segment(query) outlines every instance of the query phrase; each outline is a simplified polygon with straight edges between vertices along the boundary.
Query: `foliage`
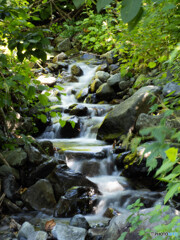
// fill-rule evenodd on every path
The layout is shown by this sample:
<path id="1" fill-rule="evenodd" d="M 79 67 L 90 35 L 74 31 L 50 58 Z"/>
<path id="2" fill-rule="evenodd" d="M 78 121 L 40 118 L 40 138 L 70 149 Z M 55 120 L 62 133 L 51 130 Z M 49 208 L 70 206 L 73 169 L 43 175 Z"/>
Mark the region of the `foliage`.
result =
<path id="1" fill-rule="evenodd" d="M 168 222 L 169 218 L 170 218 L 169 214 L 165 214 L 169 209 L 169 207 L 167 206 L 156 205 L 156 207 L 151 211 L 147 213 L 140 213 L 139 210 L 143 207 L 143 203 L 140 202 L 139 198 L 136 202 L 131 205 L 129 205 L 127 209 L 131 211 L 131 215 L 127 218 L 126 222 L 131 224 L 131 226 L 129 229 L 130 233 L 136 231 L 134 230 L 138 230 L 138 233 L 141 238 L 141 240 L 146 240 L 153 239 L 158 240 L 165 239 L 169 239 L 169 236 L 171 236 L 171 239 L 177 239 L 177 238 L 179 234 L 179 229 L 180 223 L 178 223 L 179 218 L 180 217 L 176 216 Z M 149 225 L 153 223 L 157 223 L 157 225 L 152 229 L 148 228 L 146 229 L 142 229 L 141 224 L 146 221 L 148 221 Z M 118 239 L 119 240 L 124 240 L 128 232 L 124 232 Z M 161 221 L 162 220 L 167 221 L 167 223 L 165 224 L 158 225 L 159 221 Z M 162 218 L 162 213 L 164 215 Z M 173 234 L 170 233 L 175 233 Z"/>

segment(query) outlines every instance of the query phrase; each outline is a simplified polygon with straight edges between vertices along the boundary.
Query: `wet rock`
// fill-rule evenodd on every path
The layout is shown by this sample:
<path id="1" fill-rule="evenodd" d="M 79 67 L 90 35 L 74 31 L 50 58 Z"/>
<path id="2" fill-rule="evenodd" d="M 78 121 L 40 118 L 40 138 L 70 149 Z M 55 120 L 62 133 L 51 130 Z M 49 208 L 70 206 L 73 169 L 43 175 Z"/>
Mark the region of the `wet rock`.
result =
<path id="1" fill-rule="evenodd" d="M 97 103 L 97 100 L 95 92 L 94 94 L 87 94 L 89 95 L 85 98 L 84 102 L 87 103 L 93 103 L 91 104 Z"/>
<path id="2" fill-rule="evenodd" d="M 81 55 L 80 59 L 83 60 L 93 60 L 91 59 L 96 60 L 96 55 L 91 53 L 83 53 L 85 54 Z"/>
<path id="3" fill-rule="evenodd" d="M 51 76 L 42 75 L 38 77 L 37 80 L 40 81 L 41 84 L 46 85 L 50 87 L 53 87 L 56 83 L 56 78 Z"/>
<path id="4" fill-rule="evenodd" d="M 48 234 L 46 232 L 42 231 L 39 231 L 35 232 L 29 236 L 27 240 L 33 240 L 31 239 L 36 240 L 47 240 L 48 238 Z"/>
<path id="5" fill-rule="evenodd" d="M 33 226 L 28 222 L 24 222 L 20 229 L 18 233 L 18 240 L 22 239 L 23 238 L 28 239 L 28 237 L 32 235 L 32 233 L 33 235 L 35 231 Z"/>
<path id="6" fill-rule="evenodd" d="M 95 79 L 90 86 L 90 89 L 92 93 L 95 93 L 98 88 L 102 85 L 102 83 L 99 79 Z"/>
<path id="7" fill-rule="evenodd" d="M 56 201 L 54 195 L 54 193 L 52 187 L 50 183 L 47 179 L 41 179 L 33 185 L 27 189 L 27 191 L 22 194 L 22 198 L 25 203 L 32 209 L 37 210 L 51 209 L 55 207 Z"/>
<path id="8" fill-rule="evenodd" d="M 18 184 L 15 178 L 11 173 L 10 175 L 8 175 L 4 178 L 3 185 L 4 193 L 6 194 L 7 198 L 11 199 L 11 200 L 15 199 L 15 198 L 17 195 L 18 190 L 20 186 Z"/>
<path id="9" fill-rule="evenodd" d="M 108 63 L 111 64 L 116 63 L 117 59 L 117 57 L 115 57 L 115 55 L 113 51 L 111 51 L 113 50 L 109 51 L 104 54 L 102 54 L 100 58 L 105 58 Z"/>
<path id="10" fill-rule="evenodd" d="M 56 207 L 56 209 L 54 215 L 56 217 L 71 217 L 75 215 L 76 214 L 84 214 L 82 215 L 88 214 L 93 212 L 93 208 L 97 202 L 97 201 L 94 194 L 94 189 L 89 187 L 76 186 L 67 190 L 65 195 L 61 197 Z"/>
<path id="11" fill-rule="evenodd" d="M 86 106 L 78 104 L 79 105 L 77 105 L 71 109 L 69 113 L 70 115 L 83 116 L 87 116 L 88 114 L 88 108 Z"/>
<path id="12" fill-rule="evenodd" d="M 108 85 L 113 88 L 116 89 L 117 92 L 119 89 L 119 84 L 122 80 L 123 82 L 123 78 L 122 78 L 120 73 L 117 73 L 113 75 L 107 80 Z"/>
<path id="13" fill-rule="evenodd" d="M 97 228 L 92 228 L 88 230 L 87 239 L 88 240 L 102 240 L 104 235 L 106 231 L 106 228 L 105 228 L 95 227 Z"/>
<path id="14" fill-rule="evenodd" d="M 65 52 L 70 50 L 72 45 L 71 44 L 70 40 L 68 39 L 70 38 L 61 39 L 63 38 L 56 40 L 57 44 L 56 46 L 56 50 L 60 52 Z"/>
<path id="15" fill-rule="evenodd" d="M 143 113 L 141 114 L 140 114 L 136 122 L 136 129 L 139 131 L 144 128 L 153 127 L 158 126 L 163 118 L 166 119 L 166 123 L 165 124 L 166 126 L 171 128 L 175 128 L 180 131 L 180 119 L 177 118 L 179 117 L 173 116 L 175 117 L 171 116 L 165 117 L 164 114 L 156 115 L 150 115 Z"/>
<path id="16" fill-rule="evenodd" d="M 152 94 L 151 96 L 152 93 L 156 95 L 160 92 L 160 88 L 153 86 L 148 86 L 140 89 L 132 96 L 123 102 L 118 105 L 115 106 L 114 109 L 107 114 L 103 122 L 98 130 L 98 133 L 97 138 L 103 140 L 109 140 L 113 141 L 117 138 L 121 136 L 122 134 L 126 134 L 134 129 L 136 120 L 141 113 L 147 113 L 149 110 L 151 105 L 150 101 Z"/>
<path id="17" fill-rule="evenodd" d="M 13 176 L 14 174 L 15 178 L 19 180 L 20 176 L 19 178 L 19 171 L 17 169 L 10 167 L 9 167 L 6 165 L 2 165 L 0 168 L 0 177 L 5 177 L 12 174 Z"/>
<path id="18" fill-rule="evenodd" d="M 115 164 L 118 170 L 122 169 L 124 166 L 124 162 L 123 161 L 126 156 L 130 153 L 130 152 L 131 151 L 121 152 L 121 148 L 123 150 L 121 147 L 119 151 L 120 151 L 120 154 L 119 152 L 118 156 L 116 156 L 115 160 Z"/>
<path id="19" fill-rule="evenodd" d="M 38 143 L 42 149 L 44 151 L 41 153 L 45 153 L 49 155 L 49 156 L 53 156 L 55 152 L 54 150 L 53 143 L 50 141 L 47 140 L 45 141 L 38 142 Z"/>
<path id="20" fill-rule="evenodd" d="M 41 153 L 38 149 L 31 145 L 26 145 L 24 148 L 28 156 L 28 159 L 31 163 L 39 165 L 41 163 L 49 160 L 49 157 Z"/>
<path id="21" fill-rule="evenodd" d="M 57 225 L 56 223 L 56 225 L 51 232 L 54 238 L 56 238 L 58 240 L 85 240 L 86 235 L 87 231 L 83 228 L 75 227 L 63 224 L 58 223 Z"/>
<path id="22" fill-rule="evenodd" d="M 107 240 L 111 239 L 112 240 L 116 240 L 126 231 L 128 232 L 126 236 L 126 240 L 127 239 L 139 240 L 139 231 L 142 230 L 150 229 L 153 233 L 155 232 L 154 227 L 155 227 L 158 225 L 156 224 L 161 225 L 166 224 L 166 225 L 170 223 L 172 218 L 176 216 L 175 210 L 174 209 L 170 209 L 166 212 L 162 212 L 160 216 L 161 217 L 156 219 L 158 220 L 154 222 L 153 223 L 148 220 L 152 217 L 147 213 L 149 213 L 156 209 L 154 207 L 152 208 L 144 209 L 139 211 L 140 216 L 140 220 L 142 220 L 142 222 L 138 228 L 134 231 L 130 233 L 129 230 L 130 225 L 131 224 L 127 223 L 127 219 L 130 215 L 132 213 L 124 213 L 120 215 L 115 217 L 112 219 L 103 239 L 103 240 Z M 164 220 L 163 217 L 165 217 L 168 213 L 170 217 L 168 220 Z M 148 215 L 142 216 L 145 214 L 147 214 Z"/>
<path id="23" fill-rule="evenodd" d="M 62 75 L 62 81 L 65 82 L 78 82 L 78 79 L 74 76 L 68 73 L 66 73 Z"/>
<path id="24" fill-rule="evenodd" d="M 84 216 L 80 214 L 78 214 L 71 218 L 69 225 L 71 226 L 83 228 L 87 230 L 90 228 L 89 224 Z"/>
<path id="25" fill-rule="evenodd" d="M 83 71 L 82 70 L 79 66 L 75 65 L 74 64 L 71 68 L 71 71 L 72 75 L 78 76 L 82 76 L 83 75 Z"/>
<path id="26" fill-rule="evenodd" d="M 57 166 L 51 174 L 47 177 L 48 179 L 51 183 L 53 187 L 56 199 L 58 199 L 65 194 L 68 189 L 73 187 L 74 186 L 83 186 L 90 187 L 94 189 L 95 193 L 99 194 L 98 188 L 97 185 L 89 180 L 80 173 L 76 173 L 68 168 L 67 167 L 63 168 L 62 166 Z"/>
<path id="27" fill-rule="evenodd" d="M 96 78 L 103 82 L 106 82 L 107 80 L 110 76 L 110 74 L 104 71 L 97 71 L 95 75 Z"/>
<path id="28" fill-rule="evenodd" d="M 100 171 L 100 163 L 95 160 L 91 160 L 89 161 L 85 161 L 82 163 L 81 172 L 83 174 L 86 176 L 91 177 L 98 175 L 99 175 Z"/>
<path id="29" fill-rule="evenodd" d="M 99 65 L 96 71 L 105 71 L 105 73 L 108 69 L 108 67 L 107 63 L 103 63 L 105 64 L 101 64 L 100 67 Z"/>
<path id="30" fill-rule="evenodd" d="M 34 184 L 37 180 L 45 178 L 51 173 L 58 163 L 56 159 L 51 159 L 50 161 L 46 162 L 43 163 L 38 166 L 31 171 L 28 175 L 24 181 L 24 184 L 25 182 L 27 186 L 30 186 Z"/>
<path id="31" fill-rule="evenodd" d="M 6 213 L 8 214 L 21 213 L 22 211 L 22 209 L 13 202 L 7 198 L 4 198 L 3 203 L 4 208 L 6 209 Z"/>
<path id="32" fill-rule="evenodd" d="M 60 61 L 64 60 L 68 58 L 66 54 L 67 53 L 61 52 L 60 54 L 56 55 L 53 59 L 53 63 L 58 63 L 56 62 Z"/>
<path id="33" fill-rule="evenodd" d="M 88 87 L 86 87 L 84 88 L 77 93 L 76 95 L 76 99 L 80 102 L 84 101 L 84 100 L 87 96 L 89 92 L 89 91 Z"/>
<path id="34" fill-rule="evenodd" d="M 171 93 L 172 93 L 171 95 L 172 97 L 179 96 L 180 94 L 180 85 L 178 85 L 178 84 L 174 82 L 169 82 L 171 83 L 167 83 L 164 87 L 162 91 L 164 96 L 166 96 Z"/>
<path id="35" fill-rule="evenodd" d="M 99 101 L 103 100 L 107 101 L 111 101 L 115 96 L 115 92 L 114 92 L 113 88 L 112 88 L 106 83 L 102 84 L 98 89 L 97 88 L 96 95 Z"/>
<path id="36" fill-rule="evenodd" d="M 78 136 L 80 132 L 80 123 L 79 119 L 75 116 L 72 116 L 72 117 L 66 120 L 66 123 L 64 127 L 60 128 L 60 136 L 63 138 L 73 138 L 78 137 Z M 73 128 L 71 122 L 74 122 L 74 126 Z"/>
<path id="37" fill-rule="evenodd" d="M 18 148 L 16 149 L 2 152 L 2 154 L 5 158 L 7 162 L 8 162 L 10 166 L 14 167 L 18 167 L 22 166 L 26 163 L 27 159 L 27 154 L 22 148 Z"/>
<path id="38" fill-rule="evenodd" d="M 118 214 L 118 212 L 112 208 L 108 207 L 110 208 L 107 208 L 103 215 L 103 216 L 108 218 L 112 218 Z"/>
<path id="39" fill-rule="evenodd" d="M 119 67 L 119 65 L 117 64 L 113 64 L 109 65 L 109 68 L 110 72 L 115 73 L 115 72 L 120 70 Z"/>

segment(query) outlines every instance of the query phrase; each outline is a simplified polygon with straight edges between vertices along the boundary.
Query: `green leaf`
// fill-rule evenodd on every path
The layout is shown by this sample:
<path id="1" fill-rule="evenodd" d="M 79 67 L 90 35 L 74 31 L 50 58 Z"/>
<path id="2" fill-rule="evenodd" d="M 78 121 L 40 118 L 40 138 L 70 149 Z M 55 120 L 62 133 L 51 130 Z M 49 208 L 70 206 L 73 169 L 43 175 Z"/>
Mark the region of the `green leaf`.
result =
<path id="1" fill-rule="evenodd" d="M 48 97 L 44 94 L 40 94 L 38 97 L 39 100 L 42 105 L 45 106 L 48 104 Z"/>
<path id="2" fill-rule="evenodd" d="M 169 199 L 173 197 L 176 192 L 180 192 L 178 190 L 180 187 L 180 182 L 179 182 L 175 184 L 173 184 L 173 185 L 169 190 L 166 195 L 164 199 L 164 204 L 166 204 Z"/>
<path id="3" fill-rule="evenodd" d="M 171 162 L 175 162 L 177 157 L 178 151 L 178 149 L 173 147 L 171 148 L 170 148 L 165 152 L 168 158 Z"/>
<path id="4" fill-rule="evenodd" d="M 46 115 L 42 114 L 41 113 L 40 118 L 43 123 L 46 123 L 47 122 L 47 118 Z"/>
<path id="5" fill-rule="evenodd" d="M 99 12 L 113 1 L 111 0 L 98 0 L 97 3 L 96 7 L 98 12 Z"/>
<path id="6" fill-rule="evenodd" d="M 124 240 L 127 234 L 127 232 L 123 232 L 119 238 L 117 239 L 120 240 Z"/>
<path id="7" fill-rule="evenodd" d="M 129 22 L 135 18 L 139 12 L 141 7 L 141 4 L 142 0 L 124 0 L 122 1 L 121 16 L 124 23 L 128 23 Z"/>
<path id="8" fill-rule="evenodd" d="M 52 117 L 56 117 L 57 115 L 57 113 L 55 112 L 50 112 L 50 116 Z"/>
<path id="9" fill-rule="evenodd" d="M 165 161 L 167 162 L 163 162 L 162 166 L 156 171 L 155 176 L 157 176 L 164 172 L 170 171 L 169 170 L 174 164 L 174 163 L 168 160 Z"/>
<path id="10" fill-rule="evenodd" d="M 128 30 L 131 31 L 134 29 L 137 24 L 141 19 L 143 15 L 144 11 L 145 10 L 141 7 L 138 13 L 135 18 L 134 18 L 129 22 L 128 23 Z"/>
<path id="11" fill-rule="evenodd" d="M 85 2 L 85 0 L 73 0 L 73 4 L 74 4 L 76 8 L 80 8 Z"/>
<path id="12" fill-rule="evenodd" d="M 70 123 L 73 129 L 75 127 L 76 123 L 74 121 L 70 121 Z"/>
<path id="13" fill-rule="evenodd" d="M 36 92 L 36 88 L 33 86 L 29 86 L 27 95 L 28 95 L 29 98 L 33 98 L 31 97 L 34 96 Z"/>
<path id="14" fill-rule="evenodd" d="M 156 63 L 154 62 L 150 62 L 148 65 L 149 68 L 153 68 L 156 67 Z"/>
<path id="15" fill-rule="evenodd" d="M 66 121 L 61 119 L 59 119 L 59 124 L 60 122 L 61 127 L 64 127 L 66 123 Z"/>

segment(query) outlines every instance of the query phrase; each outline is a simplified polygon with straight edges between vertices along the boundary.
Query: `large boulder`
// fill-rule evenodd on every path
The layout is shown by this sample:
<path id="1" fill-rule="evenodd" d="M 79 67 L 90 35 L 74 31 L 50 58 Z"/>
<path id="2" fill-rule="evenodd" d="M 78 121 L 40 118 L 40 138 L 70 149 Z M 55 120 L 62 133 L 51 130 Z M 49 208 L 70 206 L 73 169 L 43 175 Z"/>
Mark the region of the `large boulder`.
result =
<path id="1" fill-rule="evenodd" d="M 61 129 L 60 127 L 60 134 L 61 138 L 73 138 L 78 137 L 78 136 L 80 132 L 80 122 L 78 118 L 74 116 L 70 117 L 70 118 L 66 120 L 66 122 L 65 127 L 64 125 Z M 72 126 L 72 122 L 74 123 L 74 127 Z"/>
<path id="2" fill-rule="evenodd" d="M 151 207 L 153 208 L 143 209 L 139 211 L 140 219 L 143 222 L 132 232 L 130 232 L 130 225 L 127 221 L 127 219 L 130 215 L 132 213 L 124 213 L 118 216 L 116 216 L 112 219 L 108 228 L 103 238 L 103 240 L 116 240 L 125 232 L 127 232 L 125 239 L 130 240 L 137 240 L 141 239 L 139 232 L 141 230 L 145 230 L 150 229 L 152 236 L 147 239 L 152 239 L 151 237 L 156 237 L 155 232 L 156 232 L 153 228 L 159 225 L 167 224 L 171 223 L 171 219 L 177 215 L 178 214 L 179 216 L 179 211 L 177 214 L 177 210 L 171 208 L 167 211 L 166 212 L 162 211 L 159 217 L 156 214 L 156 220 L 158 221 L 151 221 L 150 223 L 149 218 L 150 220 L 151 216 L 147 214 L 155 210 L 155 207 Z M 168 215 L 169 215 L 169 218 L 165 218 L 167 219 L 165 220 L 162 218 Z M 177 226 L 176 228 L 176 233 L 177 231 Z M 175 232 L 175 229 L 174 231 L 171 232 Z M 134 215 L 137 216 L 137 215 L 138 214 Z M 158 232 L 157 235 L 158 237 Z M 161 237 L 161 232 L 160 235 Z"/>
<path id="3" fill-rule="evenodd" d="M 74 64 L 71 68 L 71 71 L 72 75 L 78 76 L 82 76 L 83 75 L 83 71 L 82 70 L 79 66 L 75 65 Z"/>
<path id="4" fill-rule="evenodd" d="M 27 158 L 27 154 L 22 148 L 18 148 L 16 149 L 2 152 L 2 154 L 6 160 L 9 164 L 10 166 L 15 167 L 19 167 L 23 166 L 26 162 Z"/>
<path id="5" fill-rule="evenodd" d="M 75 227 L 64 224 L 58 223 L 53 229 L 51 232 L 54 238 L 58 240 L 85 240 L 86 235 L 87 231 L 83 228 Z"/>
<path id="6" fill-rule="evenodd" d="M 22 198 L 25 202 L 29 208 L 36 210 L 40 210 L 42 211 L 45 209 L 53 209 L 56 204 L 56 200 L 55 199 L 53 190 L 50 182 L 46 179 L 41 179 L 33 185 L 27 189 L 27 191 L 22 194 Z"/>
<path id="7" fill-rule="evenodd" d="M 68 189 L 73 187 L 76 186 L 84 186 L 93 188 L 95 193 L 99 193 L 97 185 L 89 180 L 80 173 L 76 173 L 65 166 L 64 168 L 61 166 L 56 166 L 56 167 L 51 174 L 47 177 L 48 179 L 51 183 L 53 187 L 56 199 L 59 200 L 60 197 L 64 195 Z"/>
<path id="8" fill-rule="evenodd" d="M 118 90 L 119 89 L 118 86 L 121 81 L 123 81 L 123 80 L 120 73 L 119 73 L 112 75 L 107 81 L 107 82 L 109 86 L 117 89 Z"/>
<path id="9" fill-rule="evenodd" d="M 171 93 L 171 96 L 176 97 L 174 96 L 179 96 L 180 94 L 180 85 L 178 85 L 178 84 L 174 82 L 169 82 L 171 83 L 168 83 L 164 86 L 163 91 L 163 95 L 166 96 Z"/>
<path id="10" fill-rule="evenodd" d="M 123 134 L 127 134 L 128 132 L 133 130 L 135 125 L 136 120 L 140 114 L 141 113 L 147 113 L 149 110 L 151 105 L 150 100 L 152 96 L 152 94 L 156 94 L 157 95 L 160 91 L 159 87 L 153 86 L 146 86 L 148 87 L 143 87 L 140 89 L 128 99 L 116 106 L 115 106 L 113 110 L 108 113 L 103 122 L 98 130 L 97 138 L 103 140 L 113 141 L 114 139 L 118 138 Z"/>

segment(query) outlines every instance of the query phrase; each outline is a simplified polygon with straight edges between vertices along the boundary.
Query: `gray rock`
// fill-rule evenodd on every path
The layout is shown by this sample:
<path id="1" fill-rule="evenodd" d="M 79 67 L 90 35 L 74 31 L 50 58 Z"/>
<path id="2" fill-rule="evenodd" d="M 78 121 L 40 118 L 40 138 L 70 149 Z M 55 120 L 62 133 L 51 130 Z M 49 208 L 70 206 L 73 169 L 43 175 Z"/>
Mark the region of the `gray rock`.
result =
<path id="1" fill-rule="evenodd" d="M 97 228 L 92 228 L 88 230 L 88 234 L 89 238 L 87 239 L 91 238 L 89 239 L 97 240 L 101 240 L 104 235 L 106 231 L 106 228 L 102 228 L 96 227 Z"/>
<path id="2" fill-rule="evenodd" d="M 71 109 L 69 113 L 70 115 L 83 116 L 87 116 L 88 114 L 88 108 L 86 106 L 78 104 L 79 105 L 77 105 Z"/>
<path id="3" fill-rule="evenodd" d="M 20 187 L 17 183 L 15 177 L 11 174 L 7 175 L 6 175 L 3 182 L 3 186 L 4 192 L 8 198 L 12 200 L 15 196 L 18 191 L 19 187 Z"/>
<path id="4" fill-rule="evenodd" d="M 129 88 L 130 84 L 130 81 L 121 81 L 119 84 L 119 89 L 122 91 L 128 88 Z"/>
<path id="5" fill-rule="evenodd" d="M 113 141 L 114 139 L 119 137 L 123 134 L 126 134 L 134 129 L 136 120 L 140 114 L 141 113 L 147 113 L 149 110 L 151 105 L 150 100 L 152 96 L 152 93 L 157 95 L 160 91 L 161 90 L 157 87 L 153 86 L 148 86 L 140 89 L 133 95 L 129 98 L 123 102 L 118 105 L 115 106 L 114 109 L 107 114 L 103 122 L 98 130 L 98 133 L 97 138 L 103 140 L 109 140 Z"/>
<path id="6" fill-rule="evenodd" d="M 50 87 L 53 87 L 56 83 L 57 79 L 55 77 L 51 76 L 42 75 L 38 77 L 37 80 L 40 81 L 41 84 L 46 85 Z"/>
<path id="7" fill-rule="evenodd" d="M 178 117 L 174 117 L 176 118 L 170 116 L 168 117 L 164 117 L 164 114 L 156 115 L 150 115 L 143 113 L 141 114 L 140 114 L 136 122 L 136 129 L 140 131 L 141 129 L 150 127 L 154 127 L 159 125 L 161 120 L 164 118 L 166 119 L 166 126 L 171 128 L 175 128 L 180 131 L 180 118 Z"/>
<path id="8" fill-rule="evenodd" d="M 117 88 L 120 82 L 123 81 L 123 80 L 120 73 L 117 73 L 113 75 L 107 80 L 108 85 L 111 87 L 116 87 Z"/>
<path id="9" fill-rule="evenodd" d="M 0 177 L 6 177 L 8 175 L 13 174 L 17 180 L 18 178 L 19 180 L 19 171 L 17 169 L 10 167 L 9 167 L 6 165 L 2 165 L 0 168 Z"/>
<path id="10" fill-rule="evenodd" d="M 41 153 L 38 149 L 31 145 L 26 145 L 24 148 L 28 156 L 28 160 L 32 163 L 36 164 L 40 164 L 41 163 L 49 160 L 49 157 Z"/>
<path id="11" fill-rule="evenodd" d="M 87 96 L 89 91 L 88 87 L 86 87 L 82 89 L 75 95 L 77 96 L 75 96 L 78 101 L 82 102 Z"/>
<path id="12" fill-rule="evenodd" d="M 172 82 L 168 82 L 170 83 L 167 83 L 164 87 L 162 91 L 164 96 L 165 96 L 171 93 L 171 92 L 175 92 L 170 95 L 172 96 L 178 96 L 180 93 L 180 85 L 176 84 L 178 83 Z"/>
<path id="13" fill-rule="evenodd" d="M 51 232 L 53 236 L 54 237 L 58 239 L 56 240 L 85 240 L 86 235 L 87 231 L 85 229 L 77 227 L 70 226 L 63 224 L 58 223 L 57 225 L 56 223 L 56 225 Z"/>
<path id="14" fill-rule="evenodd" d="M 71 71 L 72 75 L 78 76 L 82 76 L 83 75 L 83 71 L 82 70 L 79 66 L 75 65 L 74 64 L 71 68 Z"/>
<path id="15" fill-rule="evenodd" d="M 60 61 L 64 60 L 68 58 L 66 54 L 63 52 L 59 53 L 61 54 L 56 55 L 53 59 L 53 63 L 58 63 L 56 62 Z"/>
<path id="16" fill-rule="evenodd" d="M 61 52 L 65 52 L 70 50 L 72 45 L 71 44 L 70 40 L 68 39 L 70 38 L 67 38 L 61 41 L 62 42 L 57 43 L 56 47 L 57 51 Z"/>
<path id="17" fill-rule="evenodd" d="M 48 236 L 48 234 L 46 232 L 42 231 L 39 231 L 35 232 L 33 234 L 29 235 L 27 240 L 47 240 Z"/>
<path id="18" fill-rule="evenodd" d="M 56 203 L 53 190 L 51 185 L 49 181 L 45 179 L 41 179 L 33 185 L 27 189 L 27 191 L 22 194 L 22 198 L 26 203 L 29 206 L 33 209 L 36 210 L 41 210 L 43 211 L 45 209 L 53 209 Z"/>
<path id="19" fill-rule="evenodd" d="M 35 233 L 34 227 L 28 222 L 24 222 L 18 233 L 18 240 L 22 239 L 20 238 L 24 238 L 28 239 L 29 236 Z"/>
<path id="20" fill-rule="evenodd" d="M 11 150 L 7 152 L 2 152 L 2 154 L 5 158 L 9 164 L 10 166 L 17 167 L 22 166 L 26 163 L 27 157 L 27 153 L 21 148 L 16 148 L 18 149 Z"/>
<path id="21" fill-rule="evenodd" d="M 106 81 L 110 76 L 110 74 L 104 71 L 97 71 L 95 75 L 96 78 L 103 82 L 107 82 Z"/>
<path id="22" fill-rule="evenodd" d="M 86 230 L 90 228 L 89 224 L 84 216 L 80 214 L 77 215 L 75 215 L 75 216 L 71 218 L 69 225 L 70 223 L 70 226 L 78 227 L 86 229 Z"/>
<path id="23" fill-rule="evenodd" d="M 106 83 L 103 84 L 97 89 L 96 94 L 97 98 L 100 102 L 102 100 L 106 101 L 110 101 L 115 97 L 115 93 L 113 89 L 114 88 L 112 88 Z"/>
<path id="24" fill-rule="evenodd" d="M 100 58 L 106 58 L 106 61 L 110 64 L 112 64 L 116 62 L 116 59 L 114 55 L 115 55 L 112 49 L 111 51 L 109 51 L 104 54 L 102 54 Z"/>
<path id="25" fill-rule="evenodd" d="M 90 88 L 92 93 L 95 93 L 98 88 L 102 85 L 102 82 L 98 79 L 96 79 L 91 83 Z"/>
<path id="26" fill-rule="evenodd" d="M 125 213 L 118 216 L 116 216 L 112 219 L 108 228 L 103 238 L 103 240 L 116 240 L 120 237 L 123 232 L 128 232 L 125 239 L 131 240 L 131 239 L 135 240 L 139 240 L 140 238 L 139 234 L 138 234 L 140 230 L 143 230 L 150 229 L 152 233 L 156 231 L 153 228 L 157 226 L 157 225 L 168 224 L 172 221 L 170 220 L 177 215 L 177 210 L 173 209 L 170 208 L 167 212 L 162 212 L 160 217 L 159 220 L 157 216 L 157 222 L 150 223 L 149 220 L 151 216 L 147 215 L 148 216 L 140 216 L 140 220 L 142 220 L 141 226 L 131 233 L 129 231 L 129 223 L 126 222 L 127 218 L 129 217 L 131 213 Z M 154 210 L 155 210 L 154 206 L 153 208 L 143 209 L 138 212 L 141 214 L 147 214 Z M 164 218 L 167 214 L 171 217 L 167 220 L 163 220 L 163 216 Z M 179 211 L 178 214 L 179 216 Z"/>

